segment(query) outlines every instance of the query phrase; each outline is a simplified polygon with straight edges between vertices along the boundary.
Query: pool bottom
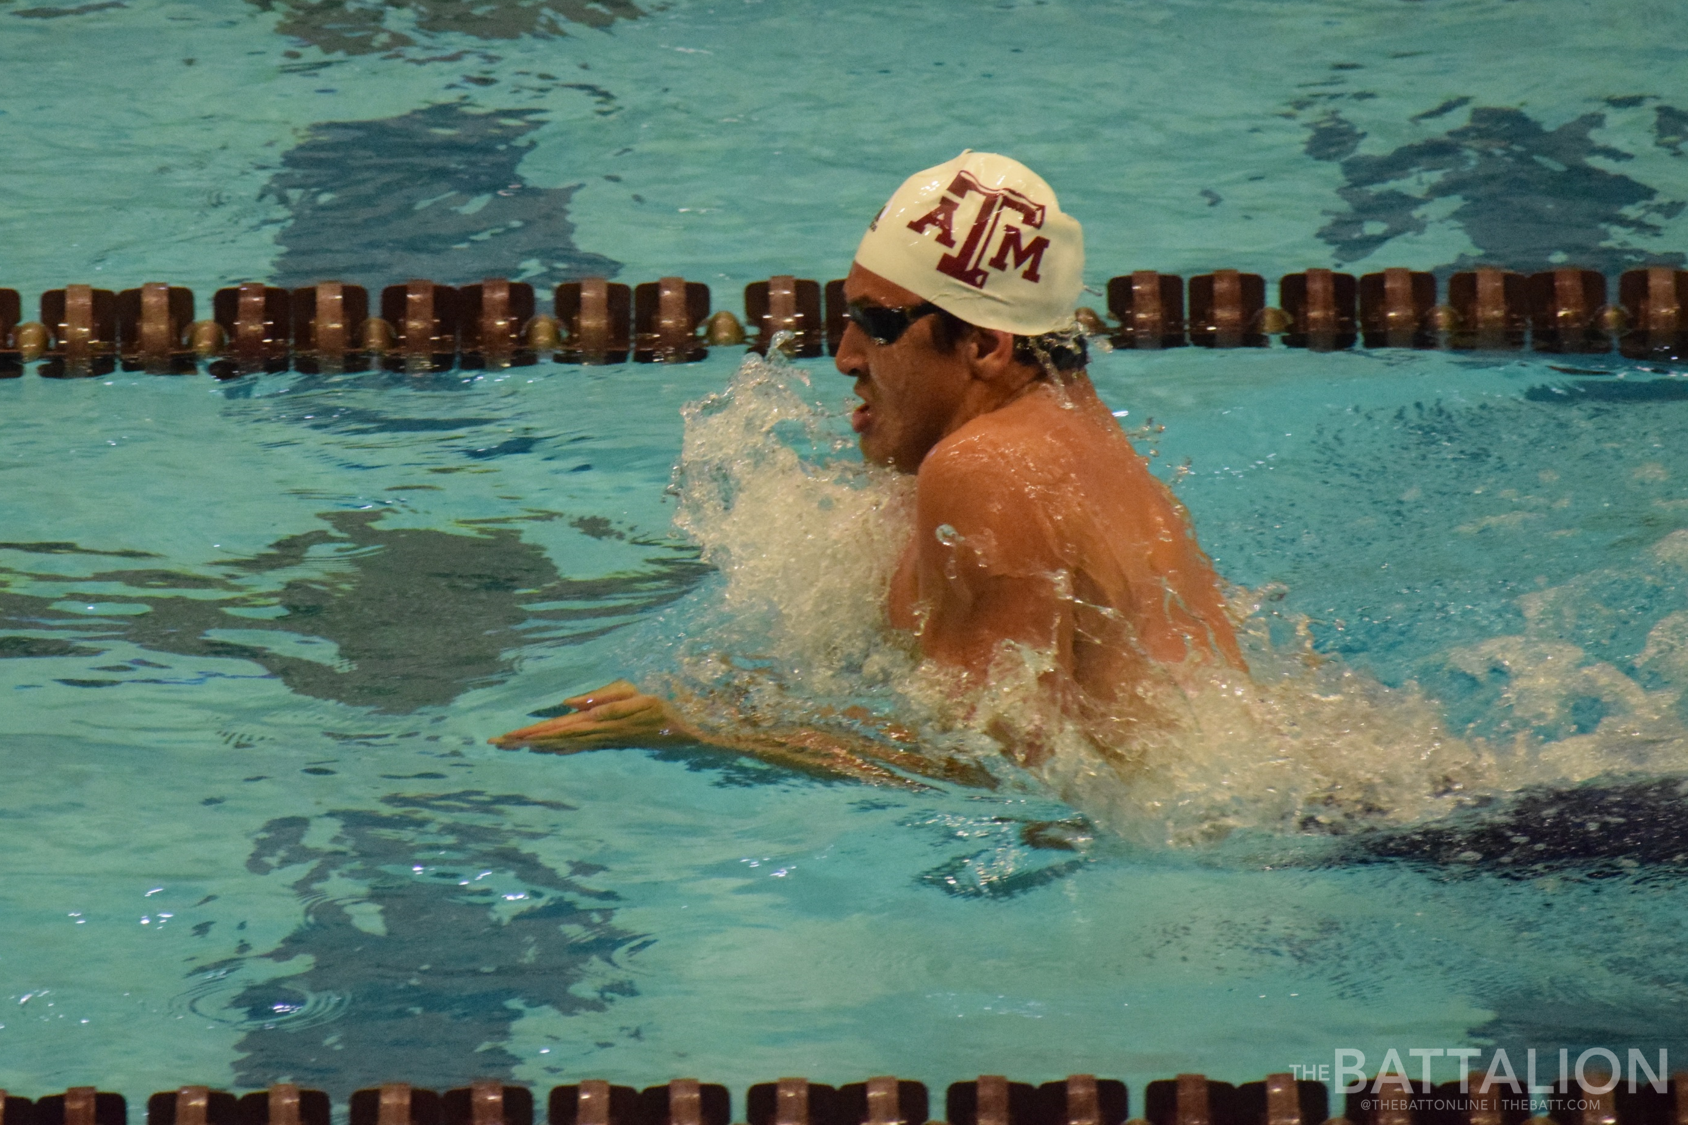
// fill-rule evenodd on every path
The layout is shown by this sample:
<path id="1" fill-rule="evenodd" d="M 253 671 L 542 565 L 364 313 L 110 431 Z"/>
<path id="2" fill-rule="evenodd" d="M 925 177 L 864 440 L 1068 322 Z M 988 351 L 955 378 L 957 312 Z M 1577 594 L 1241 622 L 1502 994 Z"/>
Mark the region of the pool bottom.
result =
<path id="1" fill-rule="evenodd" d="M 1455 735 L 1591 753 L 1581 785 L 1543 767 L 1449 823 L 1409 818 L 1395 836 L 1279 824 L 1284 794 L 1194 758 L 1189 783 L 1230 799 L 1246 823 L 1225 843 L 1170 847 L 1119 834 L 1035 784 L 905 794 L 827 784 L 711 754 L 502 755 L 483 740 L 572 691 L 618 674 L 673 670 L 676 643 L 708 634 L 727 578 L 666 571 L 649 560 L 696 561 L 663 533 L 681 405 L 728 381 L 728 366 L 515 371 L 460 381 L 264 377 L 217 389 L 197 380 L 112 379 L 112 386 L 16 382 L 18 466 L 54 466 L 51 487 L 20 489 L 7 563 L 8 632 L 29 654 L 2 661 L 9 870 L 0 891 L 0 964 L 7 986 L 0 1082 L 35 1089 L 102 1076 L 126 1092 L 208 1080 L 247 1089 L 287 1075 L 336 1095 L 423 1067 L 438 1086 L 491 1075 L 544 1088 L 587 1072 L 624 1082 L 689 1071 L 741 1086 L 794 1068 L 837 1080 L 874 1073 L 1118 1074 L 1134 1084 L 1187 1067 L 1238 1080 L 1354 1049 L 1495 1043 L 1513 1052 L 1683 1043 L 1674 860 L 1654 846 L 1675 831 L 1668 772 L 1648 763 L 1672 748 L 1681 441 L 1671 400 L 1542 399 L 1535 389 L 1577 385 L 1533 360 L 1495 367 L 1442 357 L 1206 355 L 1102 356 L 1096 381 L 1169 472 L 1224 573 L 1262 594 L 1278 650 L 1422 699 Z M 750 518 L 743 542 L 789 546 L 790 594 L 826 604 L 838 573 Z M 830 454 L 826 427 L 782 434 L 810 462 Z M 842 379 L 801 363 L 823 408 L 845 398 Z M 429 676 L 381 674 L 382 647 L 425 663 Z M 212 482 L 218 504 L 183 503 L 177 473 Z M 743 655 L 765 657 L 772 632 L 745 620 Z M 1658 721 L 1627 742 L 1614 737 L 1643 712 Z"/>

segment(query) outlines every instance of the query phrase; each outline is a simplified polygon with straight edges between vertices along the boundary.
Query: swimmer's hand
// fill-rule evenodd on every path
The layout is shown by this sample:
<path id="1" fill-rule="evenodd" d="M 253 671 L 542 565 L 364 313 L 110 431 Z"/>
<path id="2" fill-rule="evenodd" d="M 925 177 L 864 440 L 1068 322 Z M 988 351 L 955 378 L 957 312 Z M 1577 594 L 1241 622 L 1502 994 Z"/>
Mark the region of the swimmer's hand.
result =
<path id="1" fill-rule="evenodd" d="M 563 700 L 563 705 L 576 709 L 572 713 L 553 718 L 490 739 L 491 744 L 504 749 L 526 748 L 540 752 L 571 753 L 605 747 L 655 747 L 706 742 L 702 735 L 689 725 L 665 699 L 640 692 L 636 685 L 620 679 L 592 691 Z"/>

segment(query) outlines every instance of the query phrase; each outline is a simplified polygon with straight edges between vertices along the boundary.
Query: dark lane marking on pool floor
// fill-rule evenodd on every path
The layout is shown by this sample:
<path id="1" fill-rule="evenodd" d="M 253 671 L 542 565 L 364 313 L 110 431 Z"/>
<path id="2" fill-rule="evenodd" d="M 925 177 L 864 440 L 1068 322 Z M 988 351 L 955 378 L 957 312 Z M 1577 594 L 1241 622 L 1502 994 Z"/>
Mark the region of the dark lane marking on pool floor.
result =
<path id="1" fill-rule="evenodd" d="M 1549 130 L 1518 108 L 1473 106 L 1466 124 L 1378 155 L 1359 152 L 1366 134 L 1332 107 L 1310 125 L 1304 153 L 1315 160 L 1340 164 L 1345 183 L 1336 193 L 1347 206 L 1318 232 L 1342 264 L 1363 260 L 1398 235 L 1424 233 L 1431 223 L 1424 213 L 1442 200 L 1458 201 L 1445 220 L 1457 224 L 1478 250 L 1433 268 L 1439 276 L 1480 264 L 1533 272 L 1568 263 L 1614 275 L 1645 264 L 1682 265 L 1685 255 L 1608 245 L 1613 238 L 1661 235 L 1662 223 L 1680 214 L 1688 202 L 1661 197 L 1658 189 L 1589 161 L 1630 161 L 1632 154 L 1594 140 L 1592 133 L 1606 124 L 1605 113 L 1589 113 Z M 1655 128 L 1661 145 L 1688 117 L 1672 107 L 1660 106 Z M 1470 101 L 1451 100 L 1410 120 L 1433 120 Z"/>
<path id="2" fill-rule="evenodd" d="M 537 188 L 525 182 L 517 170 L 540 124 L 540 110 L 522 109 L 477 113 L 460 104 L 447 103 L 380 120 L 323 122 L 313 126 L 306 141 L 283 155 L 281 167 L 260 194 L 283 204 L 293 217 L 277 236 L 283 252 L 275 264 L 273 284 L 293 288 L 332 278 L 375 288 L 403 278 L 425 277 L 456 285 L 486 277 L 518 277 L 543 290 L 561 281 L 589 276 L 616 277 L 621 263 L 576 248 L 567 209 L 576 187 Z"/>
<path id="3" fill-rule="evenodd" d="M 275 27 L 276 33 L 329 52 L 358 55 L 388 52 L 419 45 L 412 35 L 387 26 L 390 17 L 403 14 L 395 21 L 426 37 L 466 35 L 485 40 L 512 40 L 525 37 L 546 38 L 567 35 L 569 25 L 602 30 L 610 28 L 615 21 L 639 19 L 645 13 L 630 0 L 497 0 L 467 5 L 458 0 L 352 0 L 328 4 L 318 0 L 247 0 L 265 13 L 279 10 L 282 17 Z M 411 62 L 461 61 L 465 51 L 435 58 L 406 58 Z"/>
<path id="4" fill-rule="evenodd" d="M 53 555 L 81 555 L 117 558 L 156 558 L 163 557 L 151 552 L 128 549 L 91 549 L 69 541 L 44 541 L 40 542 L 0 542 L 0 550 L 11 550 L 20 552 Z"/>
<path id="5" fill-rule="evenodd" d="M 47 7 L 39 7 L 18 10 L 10 14 L 20 18 L 39 19 L 53 19 L 90 14 L 117 9 L 126 9 L 128 5 L 120 0 L 102 0 L 102 2 L 91 3 L 69 8 Z"/>
<path id="6" fill-rule="evenodd" d="M 60 599 L 0 590 L 0 629 L 76 632 L 59 642 L 87 649 L 102 639 L 121 639 L 158 652 L 251 660 L 280 678 L 293 692 L 396 714 L 449 703 L 464 691 L 511 674 L 520 648 L 537 643 L 585 643 L 685 594 L 708 570 L 689 548 L 655 546 L 638 571 L 584 579 L 563 578 L 543 549 L 504 527 L 467 534 L 378 526 L 383 512 L 328 512 L 321 517 L 331 528 L 283 538 L 259 556 L 214 564 L 255 575 L 299 567 L 319 572 L 288 579 L 279 591 L 252 591 L 237 581 L 169 571 L 107 572 L 82 578 L 32 577 L 69 586 L 72 596 L 93 604 L 115 600 L 147 606 L 149 612 L 80 616 L 52 607 Z M 8 655 L 72 656 L 28 637 L 7 643 Z M 338 659 L 332 664 L 295 654 L 300 644 L 332 642 Z M 274 633 L 277 645 L 214 638 L 213 630 Z M 217 589 L 237 595 L 220 599 L 161 593 L 165 589 Z M 284 614 L 267 618 L 236 616 L 229 609 L 278 606 Z M 122 584 L 122 594 L 84 592 L 106 583 Z"/>
<path id="7" fill-rule="evenodd" d="M 0 635 L 0 659 L 19 658 L 81 656 L 100 655 L 105 650 L 95 647 L 74 644 L 58 638 L 41 638 L 18 635 Z"/>
<path id="8" fill-rule="evenodd" d="M 190 977 L 216 982 L 252 960 L 311 965 L 306 971 L 199 997 L 196 1010 L 226 1019 L 228 1008 L 244 1013 L 235 1084 L 258 1089 L 280 1079 L 324 1089 L 337 1099 L 396 1075 L 425 1076 L 430 1086 L 457 1086 L 479 1077 L 510 1077 L 520 1060 L 503 1046 L 524 1009 L 548 1007 L 564 1015 L 605 1010 L 617 996 L 634 994 L 632 980 L 614 975 L 616 961 L 649 940 L 614 924 L 618 895 L 583 882 L 605 869 L 579 862 L 560 874 L 520 847 L 520 841 L 540 834 L 511 828 L 504 811 L 522 805 L 568 814 L 571 806 L 517 795 L 470 791 L 383 796 L 381 809 L 335 809 L 322 818 L 282 817 L 266 823 L 245 865 L 257 877 L 300 865 L 310 866 L 288 884 L 305 908 L 306 920 L 272 949 L 216 959 L 196 967 Z M 323 821 L 333 834 L 321 847 L 304 842 Z M 360 897 L 347 896 L 347 885 L 363 889 Z"/>

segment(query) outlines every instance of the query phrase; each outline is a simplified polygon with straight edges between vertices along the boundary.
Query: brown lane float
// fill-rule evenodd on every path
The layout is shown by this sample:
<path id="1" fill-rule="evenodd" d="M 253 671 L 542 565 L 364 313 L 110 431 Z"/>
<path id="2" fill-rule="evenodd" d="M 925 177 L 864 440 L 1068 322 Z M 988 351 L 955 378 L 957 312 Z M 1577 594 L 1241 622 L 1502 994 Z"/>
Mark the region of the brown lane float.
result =
<path id="1" fill-rule="evenodd" d="M 0 289 L 0 378 L 15 377 L 39 358 L 43 377 L 103 376 L 116 368 L 187 374 L 208 359 L 211 373 L 224 378 L 260 371 L 345 372 L 366 370 L 374 357 L 393 370 L 432 371 L 529 364 L 546 355 L 562 363 L 691 362 L 707 358 L 708 348 L 744 345 L 746 328 L 728 309 L 712 313 L 709 286 L 670 276 L 632 288 L 597 277 L 558 285 L 552 298 L 556 317 L 538 313 L 532 286 L 494 277 L 458 289 L 421 279 L 384 288 L 376 317 L 364 288 L 331 280 L 290 292 L 253 281 L 215 291 L 210 320 L 193 321 L 195 296 L 185 288 L 152 283 L 117 293 L 80 284 L 48 291 L 40 296 L 41 322 L 20 322 L 22 299 L 15 290 Z M 1276 334 L 1286 346 L 1319 350 L 1390 347 L 1517 350 L 1529 342 L 1541 352 L 1603 353 L 1613 345 L 1627 358 L 1678 363 L 1688 358 L 1688 272 L 1668 265 L 1627 270 L 1618 281 L 1618 302 L 1609 304 L 1607 279 L 1596 271 L 1567 266 L 1530 275 L 1486 267 L 1451 274 L 1445 305 L 1437 305 L 1437 280 L 1428 272 L 1391 268 L 1359 277 L 1318 267 L 1279 278 L 1279 307 L 1268 307 L 1263 277 L 1226 268 L 1189 278 L 1143 270 L 1109 279 L 1107 297 L 1114 326 L 1089 309 L 1075 309 L 1075 320 L 1089 336 L 1107 335 L 1116 348 L 1153 349 L 1195 343 L 1210 347 L 1262 347 Z M 792 332 L 791 354 L 807 358 L 838 351 L 848 324 L 841 279 L 820 283 L 782 274 L 744 289 L 751 348 L 763 352 L 780 331 Z"/>
<path id="2" fill-rule="evenodd" d="M 1235 1087 L 1227 1083 L 1211 1081 L 1201 1074 L 1182 1074 L 1171 1080 L 1152 1081 L 1145 1087 L 1143 1117 L 1152 1125 L 1261 1125 L 1257 1122 L 1243 1121 L 1238 1113 Z"/>
<path id="3" fill-rule="evenodd" d="M 1120 324 L 1112 339 L 1115 346 L 1144 349 L 1186 346 L 1184 318 L 1184 287 L 1180 276 L 1141 270 L 1109 279 L 1107 287 L 1108 310 Z"/>
<path id="4" fill-rule="evenodd" d="M 946 1092 L 945 1119 L 950 1125 L 1042 1125 L 1036 1088 L 1027 1083 L 1011 1082 L 1003 1076 L 980 1076 L 975 1081 L 952 1083 Z"/>
<path id="5" fill-rule="evenodd" d="M 1624 272 L 1619 279 L 1619 302 L 1627 316 L 1629 331 L 1619 339 L 1619 352 L 1629 358 L 1670 361 L 1688 358 L 1688 271 L 1666 267 L 1652 267 Z"/>
<path id="6" fill-rule="evenodd" d="M 22 375 L 23 358 L 16 332 L 21 320 L 21 301 L 19 293 L 13 289 L 0 289 L 0 378 L 12 378 Z"/>
<path id="7" fill-rule="evenodd" d="M 1352 347 L 1357 342 L 1356 319 L 1357 284 L 1354 275 L 1323 269 L 1310 269 L 1302 272 L 1284 275 L 1279 281 L 1279 304 L 1290 320 L 1282 340 L 1286 346 L 1322 351 L 1340 350 Z"/>
<path id="8" fill-rule="evenodd" d="M 176 1091 L 155 1093 L 148 1099 L 146 1111 L 147 1125 L 238 1125 L 238 1100 L 232 1094 L 202 1086 L 185 1086 Z"/>
<path id="9" fill-rule="evenodd" d="M 917 1081 L 903 1080 L 890 1076 L 869 1078 L 866 1082 L 848 1084 L 838 1087 L 837 1102 L 841 1125 L 914 1125 L 928 1120 L 928 1093 L 925 1085 Z"/>
<path id="10" fill-rule="evenodd" d="M 532 284 L 493 278 L 459 288 L 459 347 L 462 367 L 472 369 L 530 365 L 538 361 L 529 337 L 529 327 L 535 316 L 536 299 Z"/>
<path id="11" fill-rule="evenodd" d="M 1531 275 L 1526 282 L 1526 295 L 1531 324 L 1531 344 L 1537 351 L 1571 353 L 1597 353 L 1611 350 L 1611 340 L 1601 320 L 1607 304 L 1606 278 L 1597 271 L 1577 268 L 1559 268 Z"/>
<path id="12" fill-rule="evenodd" d="M 436 1091 L 390 1082 L 379 1087 L 362 1089 L 351 1094 L 348 1105 L 350 1125 L 441 1125 L 440 1100 Z"/>
<path id="13" fill-rule="evenodd" d="M 29 1099 L 10 1095 L 5 1089 L 0 1089 L 0 1125 L 34 1125 L 34 1103 Z"/>
<path id="14" fill-rule="evenodd" d="M 441 1125 L 533 1125 L 533 1094 L 526 1086 L 504 1085 L 496 1081 L 485 1080 L 473 1083 L 469 1086 L 446 1091 L 440 1101 Z"/>
<path id="15" fill-rule="evenodd" d="M 1436 280 L 1431 273 L 1391 267 L 1380 272 L 1363 275 L 1358 284 L 1361 329 L 1365 347 L 1426 348 L 1435 346 L 1436 339 L 1431 327 L 1432 312 L 1436 304 Z"/>
<path id="16" fill-rule="evenodd" d="M 698 335 L 699 326 L 709 317 L 711 304 L 709 286 L 677 277 L 667 277 L 653 283 L 639 284 L 634 291 L 634 361 L 647 363 L 652 362 L 682 363 L 701 361 L 708 356 L 708 343 Z"/>
<path id="17" fill-rule="evenodd" d="M 1374 1095 L 1368 1088 L 1345 1095 L 1345 1118 L 1357 1125 L 1431 1125 L 1432 1121 L 1441 1119 L 1446 1115 L 1430 1111 L 1436 1097 L 1434 1089 L 1421 1082 L 1391 1083 Z"/>
<path id="18" fill-rule="evenodd" d="M 751 343 L 752 350 L 765 354 L 775 335 L 781 332 L 790 332 L 793 338 L 786 348 L 787 354 L 800 358 L 818 357 L 822 354 L 826 343 L 826 323 L 822 313 L 821 290 L 818 282 L 781 274 L 766 281 L 752 283 L 745 288 L 744 297 L 747 324 L 757 332 Z"/>
<path id="19" fill-rule="evenodd" d="M 642 1125 L 731 1125 L 730 1093 L 724 1085 L 703 1083 L 691 1078 L 679 1078 L 662 1085 L 645 1088 L 640 1094 L 639 1115 Z"/>
<path id="20" fill-rule="evenodd" d="M 748 1125 L 839 1125 L 840 1117 L 836 1089 L 829 1085 L 811 1083 L 802 1078 L 781 1078 L 778 1082 L 752 1085 L 747 1091 L 745 1115 Z"/>
<path id="21" fill-rule="evenodd" d="M 292 297 L 286 290 L 253 282 L 216 291 L 213 297 L 213 320 L 222 332 L 229 374 L 284 371 L 288 368 L 292 347 Z"/>
<path id="22" fill-rule="evenodd" d="M 294 365 L 297 370 L 310 374 L 361 371 L 367 368 L 370 359 L 362 347 L 369 307 L 367 290 L 360 286 L 325 280 L 313 286 L 296 289 L 292 295 Z"/>
<path id="23" fill-rule="evenodd" d="M 575 1085 L 557 1086 L 550 1091 L 547 1104 L 549 1125 L 640 1125 L 638 1118 L 640 1101 L 638 1092 L 631 1087 L 615 1085 L 599 1080 L 588 1080 Z"/>
<path id="24" fill-rule="evenodd" d="M 1328 1116 L 1329 1096 L 1326 1086 L 1321 1082 L 1295 1079 L 1291 1074 L 1270 1075 L 1262 1081 L 1246 1083 L 1236 1087 L 1234 1109 L 1240 1119 L 1266 1125 L 1323 1125 Z"/>
<path id="25" fill-rule="evenodd" d="M 745 344 L 746 338 L 742 325 L 732 311 L 720 310 L 711 315 L 706 325 L 704 337 L 709 347 L 741 346 Z"/>
<path id="26" fill-rule="evenodd" d="M 188 340 L 188 329 L 194 319 L 194 295 L 190 289 L 159 283 L 147 283 L 138 288 L 123 290 L 116 295 L 117 334 L 123 370 L 160 374 L 187 374 L 197 372 L 196 358 Z"/>
<path id="27" fill-rule="evenodd" d="M 1037 1089 L 1038 1122 L 1050 1125 L 1121 1125 L 1128 1116 L 1129 1101 L 1127 1087 L 1119 1080 L 1099 1079 L 1089 1074 L 1078 1074 L 1061 1081 L 1045 1083 Z"/>
<path id="28" fill-rule="evenodd" d="M 423 279 L 413 279 L 403 284 L 387 286 L 381 294 L 381 319 L 393 327 L 394 340 L 383 361 L 388 369 L 415 373 L 451 370 L 456 360 L 460 297 L 456 289 Z"/>
<path id="29" fill-rule="evenodd" d="M 628 286 L 598 278 L 557 285 L 554 296 L 554 309 L 564 340 L 554 357 L 558 362 L 596 364 L 625 362 L 630 351 L 631 291 Z"/>
<path id="30" fill-rule="evenodd" d="M 49 1095 L 35 1100 L 34 1115 L 36 1125 L 127 1125 L 127 1103 L 121 1094 L 99 1091 L 93 1086 L 71 1087 L 62 1094 Z"/>
<path id="31" fill-rule="evenodd" d="M 39 374 L 52 378 L 70 378 L 102 375 L 115 371 L 117 342 L 116 296 L 113 291 L 81 285 L 70 285 L 64 288 L 45 292 L 40 297 L 41 322 L 47 326 L 50 338 Z"/>
<path id="32" fill-rule="evenodd" d="M 1448 282 L 1448 300 L 1455 317 L 1448 339 L 1448 346 L 1456 349 L 1515 350 L 1524 346 L 1527 317 L 1526 277 L 1513 271 L 1489 268 L 1453 273 Z"/>
<path id="33" fill-rule="evenodd" d="M 1192 276 L 1189 282 L 1189 335 L 1192 343 L 1213 348 L 1265 347 L 1268 341 L 1263 328 L 1265 308 L 1265 283 L 1260 275 L 1222 268 L 1210 274 Z"/>
<path id="34" fill-rule="evenodd" d="M 1326 1084 L 1283 1073 L 1235 1086 L 1194 1073 L 1150 1082 L 1145 1089 L 1141 1125 L 1524 1125 L 1533 1107 L 1556 1125 L 1677 1125 L 1688 1120 L 1688 1072 L 1617 1085 L 1602 1071 L 1526 1097 L 1511 1078 L 1485 1086 L 1486 1073 L 1478 1070 L 1461 1080 L 1431 1086 L 1394 1073 L 1363 1081 L 1363 1089 L 1346 1095 L 1345 1116 L 1328 1118 L 1330 1094 Z M 1001 1076 L 983 1076 L 948 1086 L 944 1119 L 950 1125 L 1128 1125 L 1129 1091 L 1118 1081 L 1080 1074 L 1036 1087 Z M 928 1125 L 927 1087 L 920 1082 L 884 1076 L 835 1088 L 797 1077 L 749 1086 L 740 1120 L 752 1125 Z M 683 1077 L 642 1091 L 594 1080 L 551 1088 L 546 1099 L 546 1125 L 727 1125 L 734 1119 L 727 1087 Z M 360 1090 L 349 1097 L 349 1125 L 535 1125 L 535 1093 L 527 1087 L 484 1079 L 443 1093 L 399 1083 Z M 147 1125 L 329 1125 L 328 1095 L 287 1083 L 239 1097 L 199 1085 L 154 1094 L 147 1102 Z M 0 1090 L 0 1125 L 127 1125 L 125 1099 L 88 1086 L 34 1101 Z"/>
<path id="35" fill-rule="evenodd" d="M 331 1105 L 327 1094 L 319 1090 L 303 1089 L 292 1083 L 280 1083 L 270 1086 L 268 1090 L 249 1093 L 239 1100 L 239 1125 L 331 1125 Z"/>

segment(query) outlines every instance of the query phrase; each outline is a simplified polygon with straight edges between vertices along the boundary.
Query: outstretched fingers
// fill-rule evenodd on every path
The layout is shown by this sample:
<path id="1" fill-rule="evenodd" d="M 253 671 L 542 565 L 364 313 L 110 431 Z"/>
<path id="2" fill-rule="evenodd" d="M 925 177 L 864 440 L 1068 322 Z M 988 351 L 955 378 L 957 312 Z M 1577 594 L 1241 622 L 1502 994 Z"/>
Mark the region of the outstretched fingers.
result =
<path id="1" fill-rule="evenodd" d="M 578 725 L 582 717 L 578 712 L 544 721 L 505 733 L 490 740 L 495 744 L 504 746 L 519 745 L 527 740 L 552 734 Z"/>
<path id="2" fill-rule="evenodd" d="M 551 718 L 489 739 L 491 744 L 507 749 L 519 747 L 531 739 L 557 735 L 579 727 L 583 721 L 582 716 L 600 705 L 628 700 L 641 696 L 638 687 L 622 678 L 585 693 L 565 698 L 560 704 L 574 709 L 574 713 Z"/>
<path id="3" fill-rule="evenodd" d="M 519 729 L 491 740 L 493 744 L 505 749 L 522 747 L 564 753 L 603 746 L 649 745 L 694 739 L 695 735 L 661 698 L 641 693 L 623 680 L 596 692 L 574 698 L 584 705 L 580 710 Z"/>

